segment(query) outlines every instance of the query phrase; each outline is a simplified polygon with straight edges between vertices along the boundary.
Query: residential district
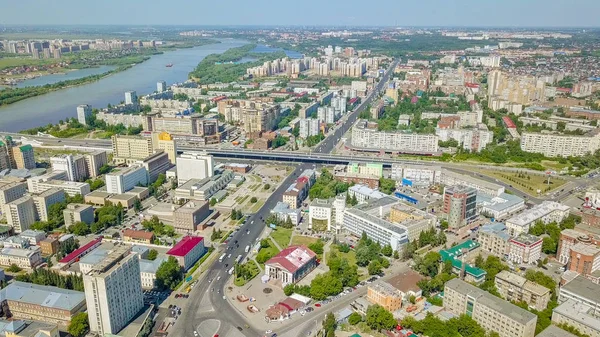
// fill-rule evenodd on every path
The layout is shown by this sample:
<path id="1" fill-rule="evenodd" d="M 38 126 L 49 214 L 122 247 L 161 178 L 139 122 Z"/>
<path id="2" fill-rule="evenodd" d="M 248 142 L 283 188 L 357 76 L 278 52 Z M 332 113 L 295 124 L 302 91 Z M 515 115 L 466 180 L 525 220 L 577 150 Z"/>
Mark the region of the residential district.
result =
<path id="1" fill-rule="evenodd" d="M 123 103 L 93 108 L 83 96 L 71 119 L 17 134 L 3 132 L 0 144 L 0 315 L 0 334 L 8 337 L 57 336 L 265 336 L 596 337 L 600 335 L 600 188 L 597 181 L 600 144 L 600 91 L 597 46 L 574 40 L 572 33 L 546 32 L 395 30 L 366 31 L 261 31 L 262 42 L 303 51 L 294 57 L 278 52 L 259 56 L 253 44 L 206 57 L 184 83 L 157 82 L 154 93 L 125 92 Z M 105 50 L 132 48 L 132 41 L 18 41 L 3 41 L 5 52 L 48 58 L 90 48 Z M 393 42 L 415 40 L 434 33 L 443 49 L 395 53 Z M 180 31 L 182 37 L 228 35 L 222 32 Z M 391 47 L 380 51 L 373 40 L 389 41 Z M 153 42 L 135 42 L 136 47 L 155 47 Z M 236 32 L 251 40 L 257 32 Z"/>

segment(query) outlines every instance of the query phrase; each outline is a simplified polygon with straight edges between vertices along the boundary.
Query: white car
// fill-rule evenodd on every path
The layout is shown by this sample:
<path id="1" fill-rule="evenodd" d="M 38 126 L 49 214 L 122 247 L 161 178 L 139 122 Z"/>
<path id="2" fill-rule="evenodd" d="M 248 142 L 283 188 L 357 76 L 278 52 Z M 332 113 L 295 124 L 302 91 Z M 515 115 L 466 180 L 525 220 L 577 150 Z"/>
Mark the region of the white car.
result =
<path id="1" fill-rule="evenodd" d="M 268 334 L 273 332 L 273 331 L 269 329 L 270 330 L 266 330 L 265 333 Z"/>

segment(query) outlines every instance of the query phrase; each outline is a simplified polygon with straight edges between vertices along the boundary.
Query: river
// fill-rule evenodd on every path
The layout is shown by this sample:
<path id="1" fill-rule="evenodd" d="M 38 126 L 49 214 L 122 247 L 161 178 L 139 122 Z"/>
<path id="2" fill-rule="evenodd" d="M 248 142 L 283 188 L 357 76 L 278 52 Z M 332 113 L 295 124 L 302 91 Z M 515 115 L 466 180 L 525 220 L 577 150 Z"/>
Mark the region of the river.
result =
<path id="1" fill-rule="evenodd" d="M 157 82 L 163 80 L 170 84 L 182 82 L 188 78 L 188 73 L 193 70 L 202 59 L 210 54 L 223 52 L 231 48 L 242 46 L 249 42 L 241 40 L 222 40 L 222 43 L 206 45 L 198 47 L 176 50 L 153 56 L 148 60 L 129 69 L 107 77 L 95 82 L 56 91 L 43 95 L 31 98 L 0 108 L 0 131 L 15 132 L 56 122 L 62 119 L 76 117 L 76 107 L 81 104 L 90 104 L 95 108 L 103 108 L 110 104 L 117 104 L 124 100 L 124 91 L 135 90 L 139 96 L 155 91 Z M 172 67 L 165 66 L 173 63 Z"/>

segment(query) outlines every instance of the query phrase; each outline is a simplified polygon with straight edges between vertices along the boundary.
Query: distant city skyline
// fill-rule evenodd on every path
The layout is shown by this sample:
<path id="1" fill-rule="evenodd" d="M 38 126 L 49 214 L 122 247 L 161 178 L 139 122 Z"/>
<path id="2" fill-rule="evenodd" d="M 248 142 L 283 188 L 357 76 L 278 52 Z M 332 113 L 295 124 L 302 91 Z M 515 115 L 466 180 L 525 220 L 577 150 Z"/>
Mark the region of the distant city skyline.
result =
<path id="1" fill-rule="evenodd" d="M 215 25 L 223 26 L 248 25 L 367 26 L 438 26 L 491 27 L 594 27 L 599 25 L 595 15 L 600 11 L 600 0 L 579 0 L 570 2 L 555 0 L 489 0 L 485 1 L 467 0 L 437 0 L 415 1 L 381 0 L 374 2 L 367 2 L 360 0 L 330 0 L 326 1 L 308 0 L 296 3 L 267 0 L 257 0 L 249 1 L 237 0 L 205 1 L 173 0 L 168 2 L 152 0 L 106 0 L 93 2 L 76 0 L 61 0 L 60 5 L 52 1 L 24 0 L 17 1 L 1 0 L 0 24 L 13 25 L 79 25 L 83 24 L 106 25 Z"/>

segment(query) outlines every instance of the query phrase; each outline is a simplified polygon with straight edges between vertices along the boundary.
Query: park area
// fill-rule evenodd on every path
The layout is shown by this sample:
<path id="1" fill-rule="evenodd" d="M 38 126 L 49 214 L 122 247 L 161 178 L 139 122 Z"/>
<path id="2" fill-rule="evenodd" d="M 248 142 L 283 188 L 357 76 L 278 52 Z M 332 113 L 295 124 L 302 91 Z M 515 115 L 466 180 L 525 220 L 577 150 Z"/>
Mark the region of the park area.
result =
<path id="1" fill-rule="evenodd" d="M 566 183 L 565 179 L 555 176 L 551 176 L 548 185 L 548 177 L 545 175 L 534 174 L 522 172 L 505 172 L 490 170 L 475 170 L 478 172 L 487 176 L 495 178 L 505 183 L 510 185 L 514 188 L 531 195 L 536 195 L 538 192 L 543 193 L 549 192 L 558 188 Z"/>

